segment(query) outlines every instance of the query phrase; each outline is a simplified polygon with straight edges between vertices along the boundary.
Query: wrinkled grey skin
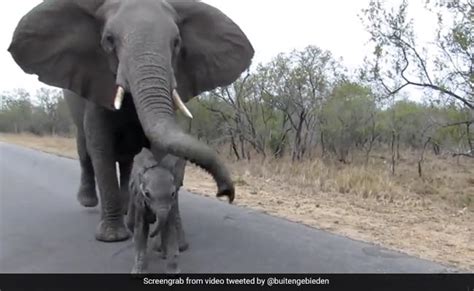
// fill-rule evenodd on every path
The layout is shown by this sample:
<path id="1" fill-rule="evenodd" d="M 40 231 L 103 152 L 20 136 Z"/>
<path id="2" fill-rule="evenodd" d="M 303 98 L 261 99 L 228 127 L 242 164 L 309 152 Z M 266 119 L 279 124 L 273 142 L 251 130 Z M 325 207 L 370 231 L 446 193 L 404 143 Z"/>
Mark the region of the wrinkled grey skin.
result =
<path id="1" fill-rule="evenodd" d="M 165 154 L 171 154 L 197 164 L 212 175 L 217 185 L 217 196 L 227 196 L 231 202 L 234 197 L 234 186 L 227 169 L 213 150 L 181 130 L 175 120 L 175 105 L 171 97 L 172 90 L 176 88 L 185 103 L 202 92 L 232 83 L 249 66 L 254 53 L 252 46 L 240 28 L 220 11 L 204 3 L 191 0 L 47 0 L 37 6 L 21 19 L 14 33 L 9 50 L 17 64 L 27 73 L 38 75 L 41 82 L 65 89 L 66 100 L 79 96 L 90 101 L 76 108 L 75 101 L 69 101 L 78 127 L 78 149 L 81 160 L 82 175 L 78 198 L 83 206 L 95 206 L 98 202 L 94 187 L 94 171 L 99 190 L 101 206 L 101 220 L 96 232 L 96 239 L 107 242 L 124 240 L 130 237 L 123 220 L 126 187 L 119 187 L 127 184 L 132 158 L 143 146 L 150 147 L 156 159 L 160 160 Z M 121 111 L 114 111 L 113 106 L 117 86 L 123 87 L 127 93 Z M 120 185 L 116 175 L 115 164 L 118 160 L 120 164 Z"/>
<path id="2" fill-rule="evenodd" d="M 166 259 L 166 273 L 179 273 L 178 261 L 179 251 L 179 237 L 183 232 L 178 207 L 178 193 L 179 189 L 182 185 L 184 174 L 185 161 L 174 156 L 170 155 L 165 156 L 159 163 L 155 160 L 153 155 L 148 149 L 144 149 L 135 157 L 130 182 L 130 190 L 131 196 L 127 218 L 127 225 L 134 234 L 135 256 L 134 265 L 132 269 L 132 273 L 147 273 L 147 243 L 149 235 L 153 238 L 160 234 L 161 238 L 161 250 L 163 259 Z M 155 225 L 154 230 L 149 234 L 150 227 L 154 223 Z"/>
<path id="3" fill-rule="evenodd" d="M 100 170 L 102 163 L 113 163 L 117 162 L 119 166 L 119 181 L 113 183 L 118 183 L 120 198 L 125 212 L 128 205 L 128 182 L 134 155 L 138 153 L 142 147 L 149 147 L 150 145 L 144 133 L 140 124 L 131 98 L 127 98 L 124 103 L 122 110 L 114 112 L 103 108 L 94 103 L 80 97 L 71 91 L 64 90 L 63 94 L 68 106 L 77 129 L 76 134 L 76 143 L 81 169 L 81 178 L 77 198 L 81 205 L 88 207 L 95 207 L 98 203 L 94 168 Z M 108 151 L 97 151 L 94 143 L 105 143 L 109 149 Z M 104 174 L 97 177 L 101 191 L 108 191 L 100 186 L 109 182 L 102 180 Z M 97 126 L 99 124 L 104 126 Z"/>

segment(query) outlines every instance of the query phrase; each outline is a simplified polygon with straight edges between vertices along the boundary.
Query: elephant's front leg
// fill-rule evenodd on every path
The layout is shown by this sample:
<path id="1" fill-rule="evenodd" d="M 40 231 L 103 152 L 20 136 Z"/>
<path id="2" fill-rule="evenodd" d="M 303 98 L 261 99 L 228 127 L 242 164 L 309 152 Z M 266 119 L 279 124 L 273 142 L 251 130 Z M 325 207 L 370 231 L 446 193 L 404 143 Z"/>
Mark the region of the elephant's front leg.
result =
<path id="1" fill-rule="evenodd" d="M 116 169 L 116 160 L 114 130 L 111 120 L 113 121 L 111 114 L 89 102 L 86 111 L 84 125 L 86 134 L 87 150 L 91 157 L 98 187 L 99 189 L 101 209 L 101 220 L 96 230 L 95 236 L 97 240 L 107 242 L 123 241 L 129 238 L 130 234 L 125 227 L 122 202 L 120 198 L 120 192 Z"/>
<path id="2" fill-rule="evenodd" d="M 176 217 L 170 217 L 166 223 L 161 233 L 162 255 L 163 258 L 166 259 L 166 263 L 165 272 L 169 274 L 175 274 L 180 273 L 178 262 L 179 252 L 178 231 L 176 223 L 177 222 Z"/>
<path id="3" fill-rule="evenodd" d="M 77 129 L 76 136 L 76 141 L 77 151 L 79 159 L 81 171 L 80 185 L 77 194 L 77 198 L 80 204 L 85 207 L 95 207 L 98 203 L 98 199 L 96 191 L 95 175 L 91 158 L 87 150 L 85 128 L 85 112 L 87 101 L 83 98 L 68 90 L 64 90 L 63 94 L 71 115 L 71 117 Z"/>
<path id="4" fill-rule="evenodd" d="M 149 224 L 145 220 L 143 209 L 139 209 L 135 214 L 134 236 L 135 254 L 134 264 L 131 273 L 134 274 L 141 274 L 147 272 L 147 256 L 146 258 L 147 250 L 147 243 L 149 231 Z"/>
<path id="5" fill-rule="evenodd" d="M 101 154 L 93 157 L 93 162 L 100 194 L 102 214 L 101 219 L 96 231 L 96 239 L 100 241 L 111 242 L 122 241 L 127 239 L 131 236 L 125 226 L 124 220 L 122 200 L 120 194 L 114 158 L 109 154 L 102 152 Z"/>
<path id="6" fill-rule="evenodd" d="M 176 210 L 176 214 L 175 214 L 177 233 L 179 245 L 179 251 L 183 252 L 187 250 L 189 248 L 189 244 L 187 241 L 183 227 L 182 222 L 182 221 L 179 209 L 179 194 L 177 194 L 176 197 L 176 207 L 175 205 Z"/>
<path id="7" fill-rule="evenodd" d="M 77 194 L 77 198 L 80 204 L 86 207 L 94 207 L 98 205 L 98 199 L 96 191 L 95 176 L 92 162 L 90 157 L 87 151 L 85 134 L 82 125 L 77 127 L 77 131 L 76 142 L 79 159 L 81 170 L 81 176 L 79 189 Z"/>
<path id="8" fill-rule="evenodd" d="M 183 227 L 179 207 L 179 189 L 183 186 L 185 173 L 186 164 L 186 160 L 180 158 L 176 160 L 173 173 L 175 177 L 175 185 L 178 190 L 176 197 L 176 205 L 175 209 L 177 232 L 178 233 L 179 249 L 181 252 L 185 251 L 189 248 L 189 244 L 187 241 Z"/>

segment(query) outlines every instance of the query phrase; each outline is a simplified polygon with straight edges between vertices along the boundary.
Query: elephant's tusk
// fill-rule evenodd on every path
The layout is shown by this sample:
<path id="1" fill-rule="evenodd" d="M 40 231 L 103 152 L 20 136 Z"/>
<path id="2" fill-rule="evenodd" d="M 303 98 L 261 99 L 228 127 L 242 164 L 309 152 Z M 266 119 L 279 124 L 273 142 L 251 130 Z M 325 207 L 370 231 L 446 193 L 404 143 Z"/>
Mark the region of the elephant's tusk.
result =
<path id="1" fill-rule="evenodd" d="M 176 89 L 174 89 L 172 95 L 173 95 L 173 99 L 175 103 L 178 107 L 188 118 L 193 119 L 193 117 L 191 113 L 188 109 L 183 102 Z"/>
<path id="2" fill-rule="evenodd" d="M 117 91 L 114 102 L 114 106 L 116 110 L 120 110 L 121 109 L 124 98 L 125 91 L 123 87 L 119 86 L 117 89 Z"/>

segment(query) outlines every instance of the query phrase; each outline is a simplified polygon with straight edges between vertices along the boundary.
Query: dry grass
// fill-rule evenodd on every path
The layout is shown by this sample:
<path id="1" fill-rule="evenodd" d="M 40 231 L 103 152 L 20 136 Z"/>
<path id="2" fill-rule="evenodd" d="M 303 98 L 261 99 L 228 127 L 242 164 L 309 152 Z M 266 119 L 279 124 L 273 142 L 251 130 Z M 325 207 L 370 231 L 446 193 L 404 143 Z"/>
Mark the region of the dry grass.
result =
<path id="1" fill-rule="evenodd" d="M 70 138 L 55 136 L 44 136 L 42 137 L 34 135 L 28 134 L 8 134 L 0 133 L 0 142 L 5 142 L 19 145 L 31 148 L 45 152 L 55 154 L 61 156 L 70 158 L 77 159 L 76 143 L 74 138 Z"/>
<path id="2" fill-rule="evenodd" d="M 229 161 L 229 166 L 232 170 L 237 189 L 236 204 L 258 210 L 311 226 L 357 239 L 382 245 L 408 253 L 412 255 L 472 271 L 474 268 L 474 160 L 465 158 L 455 159 L 448 157 L 437 157 L 427 156 L 424 166 L 425 177 L 421 180 L 417 174 L 416 156 L 407 152 L 397 168 L 397 175 L 393 178 L 389 172 L 389 165 L 380 157 L 372 159 L 369 166 L 345 165 L 318 160 L 294 164 L 288 161 L 267 161 L 241 162 Z M 27 135 L 0 135 L 0 140 L 75 158 L 75 143 L 73 139 L 50 137 L 43 138 Z M 191 165 L 187 170 L 184 187 L 193 192 L 208 196 L 215 196 L 216 186 L 208 174 Z"/>
<path id="3" fill-rule="evenodd" d="M 456 160 L 448 158 L 429 157 L 424 165 L 425 179 L 418 178 L 416 163 L 401 161 L 395 177 L 390 176 L 389 165 L 380 160 L 375 160 L 367 167 L 362 166 L 325 163 L 320 160 L 294 164 L 290 162 L 273 161 L 261 162 L 234 162 L 230 164 L 238 190 L 236 204 L 259 210 L 297 222 L 357 239 L 389 247 L 418 257 L 435 261 L 467 270 L 474 270 L 474 186 L 474 164 L 472 160 L 466 159 L 457 164 Z M 206 173 L 195 167 L 189 167 L 184 186 L 194 192 L 203 193 L 208 196 L 214 196 L 216 186 Z"/>

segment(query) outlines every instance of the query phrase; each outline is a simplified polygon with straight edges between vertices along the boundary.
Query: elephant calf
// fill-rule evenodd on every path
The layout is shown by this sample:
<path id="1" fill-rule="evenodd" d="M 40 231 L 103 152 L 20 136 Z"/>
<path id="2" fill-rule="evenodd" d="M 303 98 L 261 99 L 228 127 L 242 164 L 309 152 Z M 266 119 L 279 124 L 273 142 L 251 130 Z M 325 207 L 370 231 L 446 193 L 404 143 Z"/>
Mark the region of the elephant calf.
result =
<path id="1" fill-rule="evenodd" d="M 130 196 L 127 220 L 127 225 L 134 234 L 135 260 L 132 273 L 146 273 L 147 263 L 146 257 L 148 236 L 153 237 L 161 234 L 161 250 L 163 258 L 167 260 L 166 273 L 179 273 L 178 260 L 179 250 L 188 247 L 186 242 L 180 242 L 180 238 L 184 238 L 178 207 L 178 192 L 182 184 L 184 176 L 184 169 L 186 161 L 171 155 L 167 155 L 158 163 L 151 152 L 144 148 L 134 159 L 130 182 Z M 155 224 L 149 234 L 150 227 Z"/>

